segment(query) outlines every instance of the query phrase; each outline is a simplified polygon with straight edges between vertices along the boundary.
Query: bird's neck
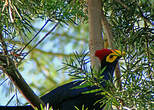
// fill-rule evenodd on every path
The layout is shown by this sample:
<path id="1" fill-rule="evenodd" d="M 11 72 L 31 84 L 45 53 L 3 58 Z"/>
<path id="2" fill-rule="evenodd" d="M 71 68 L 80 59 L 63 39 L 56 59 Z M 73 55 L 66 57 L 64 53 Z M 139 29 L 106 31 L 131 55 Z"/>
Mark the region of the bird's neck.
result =
<path id="1" fill-rule="evenodd" d="M 104 64 L 103 61 L 101 65 L 102 75 L 104 75 L 104 80 L 109 80 L 113 81 L 113 75 L 117 62 L 111 63 L 113 64 L 110 63 Z"/>

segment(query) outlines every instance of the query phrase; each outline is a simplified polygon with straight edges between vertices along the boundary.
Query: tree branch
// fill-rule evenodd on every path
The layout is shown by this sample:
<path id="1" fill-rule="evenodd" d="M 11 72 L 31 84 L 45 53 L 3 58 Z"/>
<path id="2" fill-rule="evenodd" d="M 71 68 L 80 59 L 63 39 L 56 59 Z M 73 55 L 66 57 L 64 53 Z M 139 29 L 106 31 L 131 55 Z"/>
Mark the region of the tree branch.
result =
<path id="1" fill-rule="evenodd" d="M 32 106 L 34 108 L 40 108 L 41 103 L 44 106 L 45 105 L 40 98 L 35 95 L 35 94 L 29 86 L 25 81 L 19 72 L 16 68 L 16 67 L 13 60 L 10 57 L 9 59 L 9 55 L 5 55 L 9 53 L 5 53 L 7 52 L 7 47 L 3 44 L 5 43 L 3 39 L 2 39 L 3 37 L 1 33 L 0 32 L 0 36 L 1 40 L 0 38 L 2 45 L 3 48 L 4 46 L 4 55 L 3 53 L 1 54 L 0 55 L 0 69 L 2 69 L 5 74 L 6 72 L 6 74 L 9 78 L 14 84 L 18 89 L 20 92 L 27 100 Z"/>
<path id="2" fill-rule="evenodd" d="M 102 17 L 101 22 L 104 30 L 104 34 L 106 35 L 108 43 L 110 48 L 114 49 L 115 48 L 113 44 L 113 35 L 111 30 L 110 25 L 107 20 L 104 14 L 103 9 L 102 12 Z M 122 87 L 121 84 L 120 75 L 121 77 L 120 73 L 120 69 L 119 64 L 118 62 L 117 65 L 115 69 L 115 76 L 117 80 L 117 88 L 118 86 L 121 90 Z"/>
<path id="3" fill-rule="evenodd" d="M 60 53 L 56 53 L 51 51 L 45 51 L 41 49 L 37 48 L 34 48 L 32 52 L 39 52 L 39 53 L 47 55 L 51 55 L 60 57 L 64 57 L 73 56 L 73 54 L 67 54 L 58 52 Z M 16 44 L 20 46 L 22 45 L 20 41 L 16 41 L 9 39 L 5 40 L 8 41 L 11 43 Z M 29 50 L 33 48 L 30 44 L 25 48 Z"/>

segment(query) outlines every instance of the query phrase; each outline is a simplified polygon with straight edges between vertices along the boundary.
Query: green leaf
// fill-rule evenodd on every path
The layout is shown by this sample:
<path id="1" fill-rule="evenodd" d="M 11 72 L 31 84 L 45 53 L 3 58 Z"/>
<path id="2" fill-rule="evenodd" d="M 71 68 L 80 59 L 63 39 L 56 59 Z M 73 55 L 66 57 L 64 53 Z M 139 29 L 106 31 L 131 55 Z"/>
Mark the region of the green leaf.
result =
<path id="1" fill-rule="evenodd" d="M 93 89 L 95 90 L 91 90 L 84 92 L 81 93 L 85 94 L 94 93 L 99 92 L 102 90 L 100 89 Z"/>

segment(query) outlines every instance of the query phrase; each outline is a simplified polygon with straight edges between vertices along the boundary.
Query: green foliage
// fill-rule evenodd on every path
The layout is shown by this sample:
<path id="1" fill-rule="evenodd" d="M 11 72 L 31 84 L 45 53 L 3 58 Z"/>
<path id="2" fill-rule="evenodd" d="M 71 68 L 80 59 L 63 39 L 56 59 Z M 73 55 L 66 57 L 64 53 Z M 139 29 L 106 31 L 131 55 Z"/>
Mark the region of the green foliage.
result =
<path id="1" fill-rule="evenodd" d="M 81 110 L 88 110 L 88 108 L 85 108 L 83 104 L 82 107 L 82 109 Z M 80 110 L 79 108 L 75 106 L 75 108 L 76 110 Z"/>
<path id="2" fill-rule="evenodd" d="M 66 70 L 69 74 L 71 76 L 76 79 L 84 80 L 84 82 L 82 84 L 74 88 L 82 88 L 90 86 L 97 86 L 98 88 L 99 89 L 92 90 L 85 92 L 83 92 L 83 94 L 99 92 L 101 92 L 97 94 L 101 94 L 105 96 L 104 97 L 96 102 L 97 103 L 101 103 L 105 110 L 110 110 L 112 107 L 113 106 L 124 109 L 125 107 L 129 108 L 144 109 L 144 108 L 151 109 L 152 107 L 152 81 L 146 76 L 146 72 L 144 72 L 145 70 L 140 67 L 138 67 L 142 70 L 138 71 L 134 70 L 134 68 L 138 63 L 139 61 L 134 64 L 128 63 L 128 59 L 130 61 L 133 59 L 129 58 L 129 54 L 124 60 L 126 66 L 123 65 L 122 68 L 122 77 L 121 75 L 122 83 L 122 90 L 119 90 L 113 83 L 109 81 L 105 81 L 105 82 L 101 79 L 103 79 L 100 75 L 104 70 L 105 68 L 99 72 L 95 72 L 95 70 L 91 69 L 88 64 L 87 57 L 86 55 L 89 54 L 84 51 L 80 53 L 75 52 L 74 57 L 71 57 L 65 60 L 63 69 L 67 69 Z M 130 70 L 127 68 L 129 64 L 129 66 L 133 65 Z M 102 82 L 105 83 L 106 87 L 104 88 L 102 84 Z M 116 80 L 115 78 L 114 82 Z"/>
<path id="3" fill-rule="evenodd" d="M 75 19 L 78 18 L 83 17 L 87 19 L 85 13 L 84 15 L 83 10 L 84 6 L 83 8 L 85 2 L 84 1 L 74 0 L 56 0 L 58 1 L 54 0 L 42 0 L 43 7 L 45 10 L 43 11 L 47 14 L 44 15 L 47 16 L 51 19 L 54 19 L 59 20 L 65 22 L 68 20 L 69 21 L 74 22 L 76 20 L 81 20 L 79 19 Z"/>
<path id="4" fill-rule="evenodd" d="M 47 33 L 49 29 L 49 27 L 53 26 L 53 22 L 61 22 L 61 27 L 59 26 L 55 32 L 51 35 L 35 49 L 31 52 L 29 56 L 25 61 L 25 66 L 20 68 L 27 70 L 25 76 L 30 76 L 25 80 L 31 79 L 29 82 L 34 89 L 41 94 L 45 94 L 45 91 L 50 90 L 56 87 L 59 83 L 63 84 L 69 78 L 64 74 L 64 70 L 60 71 L 55 71 L 61 66 L 59 62 L 61 62 L 63 57 L 71 56 L 70 61 L 72 62 L 65 64 L 70 64 L 70 67 L 65 69 L 69 69 L 70 74 L 74 78 L 87 80 L 88 84 L 83 86 L 99 85 L 101 80 L 96 72 L 90 68 L 88 69 L 83 66 L 87 60 L 84 60 L 80 57 L 74 56 L 78 59 L 74 64 L 73 61 L 72 54 L 71 53 L 75 50 L 80 50 L 88 48 L 88 28 L 87 24 L 78 25 L 74 26 L 74 22 L 79 23 L 83 21 L 87 21 L 86 2 L 82 0 L 32 0 L 28 1 L 24 0 L 19 0 L 15 1 L 11 0 L 0 0 L 0 33 L 4 32 L 3 33 L 9 50 L 19 50 L 24 47 L 27 42 L 36 35 L 36 34 L 44 24 L 40 21 L 49 19 L 53 21 L 48 24 L 47 28 L 43 29 L 41 34 L 37 36 L 37 38 L 27 47 L 25 51 L 29 50 L 41 39 L 43 35 Z M 114 34 L 114 41 L 113 43 L 117 49 L 125 51 L 128 55 L 120 62 L 121 66 L 121 72 L 122 88 L 121 90 L 117 89 L 114 85 L 109 82 L 109 85 L 112 85 L 112 89 L 105 90 L 101 88 L 103 91 L 101 94 L 105 95 L 104 99 L 97 102 L 98 103 L 106 104 L 105 108 L 109 110 L 112 104 L 121 108 L 126 108 L 124 107 L 139 109 L 151 109 L 153 102 L 152 98 L 153 70 L 153 30 L 152 25 L 154 20 L 153 17 L 154 13 L 153 12 L 153 0 L 102 0 L 102 8 Z M 1 73 L 0 80 L 2 81 L 0 84 L 4 84 L 3 79 L 5 80 L 4 74 Z M 11 89 L 10 91 L 13 91 L 12 85 L 13 84 L 9 82 L 8 84 Z M 97 82 L 94 83 L 93 78 L 97 78 Z M 84 54 L 80 54 L 86 58 L 87 58 Z M 7 5 L 6 1 L 10 1 Z M 73 64 L 74 68 L 70 68 Z M 68 46 L 70 49 L 68 52 Z M 81 72 L 83 74 L 78 74 Z M 11 53 L 12 57 L 14 57 Z"/>
<path id="5" fill-rule="evenodd" d="M 126 51 L 127 55 L 125 58 L 124 64 L 121 69 L 122 71 L 122 77 L 121 75 L 122 83 L 122 90 L 117 93 L 114 93 L 116 97 L 116 95 L 124 101 L 124 106 L 126 106 L 132 108 L 143 109 L 147 108 L 151 109 L 153 101 L 152 100 L 152 92 L 153 66 L 153 37 L 152 39 L 153 34 L 153 30 L 152 26 L 153 22 L 153 17 L 152 19 L 153 14 L 152 10 L 153 8 L 152 3 L 153 5 L 153 1 L 149 0 L 126 0 L 128 1 L 120 0 L 113 0 L 115 1 L 109 0 L 103 0 L 103 8 L 105 12 L 110 24 L 112 27 L 112 31 L 114 35 L 114 43 L 116 47 L 120 49 Z"/>
<path id="6" fill-rule="evenodd" d="M 77 79 L 84 79 L 89 76 L 87 76 L 88 72 L 88 68 L 86 64 L 89 62 L 89 58 L 86 58 L 88 53 L 88 52 L 83 51 L 83 52 L 80 53 L 76 52 L 74 53 L 73 57 L 65 58 L 64 63 L 63 61 L 64 67 L 62 69 L 68 70 L 68 74 L 71 76 L 75 77 Z"/>
<path id="7" fill-rule="evenodd" d="M 77 23 L 87 20 L 87 15 L 83 12 L 83 8 L 85 3 L 84 1 L 72 0 L 33 0 L 29 1 L 23 0 L 18 1 L 8 0 L 4 0 L 0 1 L 0 21 L 4 21 L 0 24 L 1 31 L 0 29 L 1 33 L 3 31 L 9 34 L 9 37 L 14 38 L 17 34 L 20 39 L 24 40 L 26 39 L 25 36 L 28 37 L 27 34 L 28 33 L 35 32 L 35 29 L 32 24 L 35 20 L 39 18 L 43 20 L 45 19 L 49 19 L 53 21 L 53 22 L 57 21 L 66 23 L 70 22 L 73 23 L 77 22 Z M 81 21 L 80 17 L 84 19 Z"/>
<path id="8" fill-rule="evenodd" d="M 43 106 L 41 104 L 40 107 L 41 105 L 40 110 L 53 110 L 51 106 L 50 108 L 48 103 L 43 109 Z M 34 109 L 37 110 L 38 110 L 38 108 Z"/>

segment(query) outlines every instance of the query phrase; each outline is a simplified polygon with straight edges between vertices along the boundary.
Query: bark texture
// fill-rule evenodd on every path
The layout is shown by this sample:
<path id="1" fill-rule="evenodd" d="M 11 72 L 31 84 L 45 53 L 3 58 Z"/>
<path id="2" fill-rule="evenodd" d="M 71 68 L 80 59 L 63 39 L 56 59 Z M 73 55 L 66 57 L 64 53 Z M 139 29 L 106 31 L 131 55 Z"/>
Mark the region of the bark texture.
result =
<path id="1" fill-rule="evenodd" d="M 95 51 L 99 49 L 102 49 L 103 47 L 103 42 L 102 31 L 101 16 L 102 12 L 101 11 L 102 4 L 101 6 L 101 0 L 88 0 L 88 14 L 89 30 L 89 46 L 90 52 L 91 62 L 92 68 L 93 66 L 96 70 L 99 69 L 100 65 L 99 67 L 100 64 L 98 63 L 99 61 L 95 56 Z"/>

